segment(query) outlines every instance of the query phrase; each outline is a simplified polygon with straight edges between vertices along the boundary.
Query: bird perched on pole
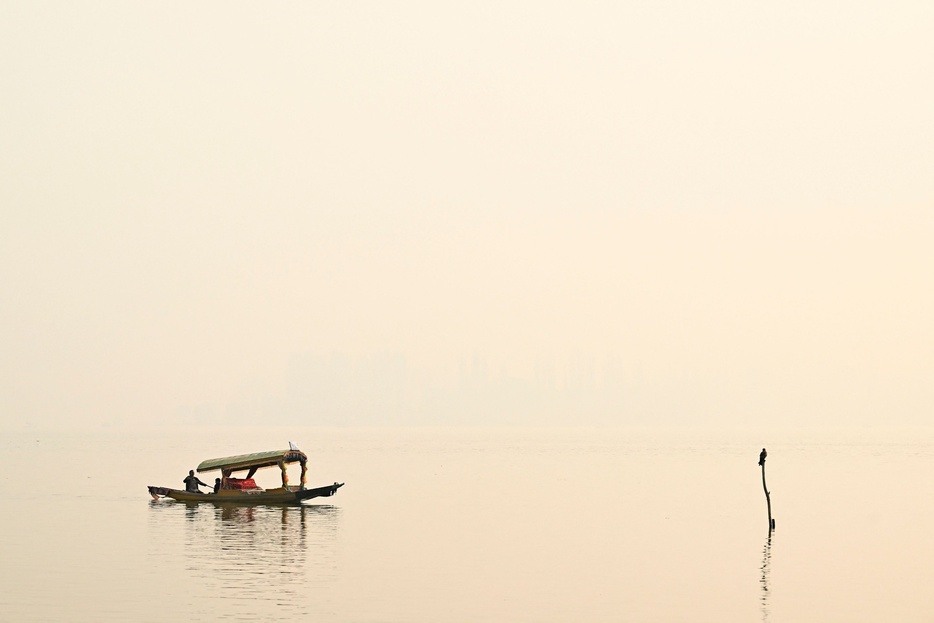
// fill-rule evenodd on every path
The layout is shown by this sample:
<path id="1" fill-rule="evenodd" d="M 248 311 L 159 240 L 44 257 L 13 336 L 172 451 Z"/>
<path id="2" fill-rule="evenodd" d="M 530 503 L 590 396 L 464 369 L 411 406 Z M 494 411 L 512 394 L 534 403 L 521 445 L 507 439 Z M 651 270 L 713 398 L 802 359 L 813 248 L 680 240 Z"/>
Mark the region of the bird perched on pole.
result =
<path id="1" fill-rule="evenodd" d="M 759 458 L 758 465 L 763 466 L 765 462 L 767 456 L 767 452 L 765 448 L 764 447 L 760 453 Z"/>

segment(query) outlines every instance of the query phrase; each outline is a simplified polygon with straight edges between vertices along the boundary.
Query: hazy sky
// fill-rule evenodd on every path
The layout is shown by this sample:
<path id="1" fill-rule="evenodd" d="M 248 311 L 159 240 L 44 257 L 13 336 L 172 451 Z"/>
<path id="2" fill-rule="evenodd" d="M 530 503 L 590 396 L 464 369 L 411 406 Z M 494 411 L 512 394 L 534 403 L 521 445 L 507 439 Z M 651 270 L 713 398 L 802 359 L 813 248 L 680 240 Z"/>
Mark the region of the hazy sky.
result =
<path id="1" fill-rule="evenodd" d="M 0 31 L 0 424 L 208 422 L 399 423 L 927 423 L 934 398 L 934 2 L 924 1 L 651 2 L 326 2 L 4 2 Z"/>

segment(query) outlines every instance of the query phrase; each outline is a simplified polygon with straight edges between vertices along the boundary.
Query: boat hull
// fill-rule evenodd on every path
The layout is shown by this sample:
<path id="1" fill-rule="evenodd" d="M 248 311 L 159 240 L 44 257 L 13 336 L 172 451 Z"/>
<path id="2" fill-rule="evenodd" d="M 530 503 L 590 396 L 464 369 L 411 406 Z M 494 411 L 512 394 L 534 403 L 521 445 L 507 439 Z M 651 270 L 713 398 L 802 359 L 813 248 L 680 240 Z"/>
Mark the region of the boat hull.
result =
<path id="1" fill-rule="evenodd" d="M 234 490 L 223 490 L 216 493 L 209 493 L 193 492 L 154 486 L 147 487 L 154 500 L 163 497 L 185 502 L 205 502 L 219 504 L 246 505 L 261 504 L 288 504 L 318 497 L 332 497 L 344 483 L 333 483 L 335 484 L 311 489 L 283 489 L 238 491 Z"/>

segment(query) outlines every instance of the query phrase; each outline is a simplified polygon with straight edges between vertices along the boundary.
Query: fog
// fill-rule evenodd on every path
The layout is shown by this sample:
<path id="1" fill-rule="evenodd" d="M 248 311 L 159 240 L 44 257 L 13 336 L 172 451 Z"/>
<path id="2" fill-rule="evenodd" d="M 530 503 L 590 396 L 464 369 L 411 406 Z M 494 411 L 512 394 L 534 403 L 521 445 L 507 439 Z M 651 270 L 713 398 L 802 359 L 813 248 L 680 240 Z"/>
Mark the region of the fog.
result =
<path id="1" fill-rule="evenodd" d="M 0 426 L 290 424 L 319 425 L 680 425 L 927 424 L 934 401 L 934 61 L 934 5 L 928 2 L 789 2 L 774 6 L 731 2 L 499 2 L 177 2 L 6 2 L 0 38 Z"/>

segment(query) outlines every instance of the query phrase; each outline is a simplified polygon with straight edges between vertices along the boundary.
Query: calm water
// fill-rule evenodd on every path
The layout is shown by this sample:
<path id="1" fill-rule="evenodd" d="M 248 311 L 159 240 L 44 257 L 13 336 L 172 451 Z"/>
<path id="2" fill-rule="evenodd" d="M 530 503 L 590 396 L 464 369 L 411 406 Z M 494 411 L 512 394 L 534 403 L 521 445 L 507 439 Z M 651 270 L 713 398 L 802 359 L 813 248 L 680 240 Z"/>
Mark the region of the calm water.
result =
<path id="1" fill-rule="evenodd" d="M 764 437 L 745 433 L 565 430 L 330 430 L 296 429 L 195 432 L 1 433 L 0 621 L 252 621 L 291 618 L 342 622 L 585 621 L 934 621 L 934 540 L 927 529 L 934 516 L 934 493 L 928 483 L 934 466 L 934 435 L 929 431 L 813 432 Z M 290 438 L 311 456 L 310 486 L 346 481 L 336 496 L 297 507 L 224 508 L 150 500 L 146 484 L 175 486 L 203 458 L 284 447 Z M 768 540 L 765 503 L 756 456 L 763 444 L 769 448 L 768 478 L 777 530 Z M 257 476 L 262 485 L 277 482 L 273 469 Z"/>

